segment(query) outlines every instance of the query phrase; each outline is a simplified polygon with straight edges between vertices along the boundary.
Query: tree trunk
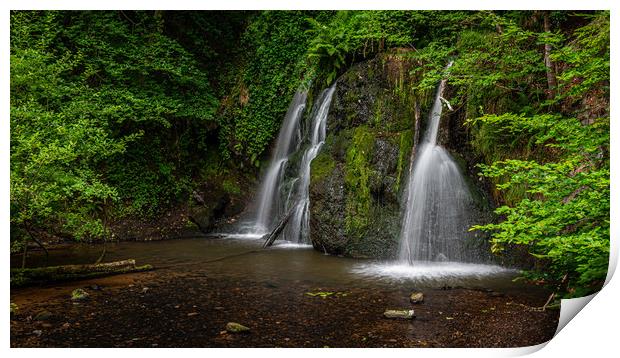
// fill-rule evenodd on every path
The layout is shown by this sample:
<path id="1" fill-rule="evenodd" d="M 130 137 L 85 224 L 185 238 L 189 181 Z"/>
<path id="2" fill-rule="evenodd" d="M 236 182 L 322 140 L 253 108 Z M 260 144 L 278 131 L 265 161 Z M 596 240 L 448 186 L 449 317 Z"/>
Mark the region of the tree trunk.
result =
<path id="1" fill-rule="evenodd" d="M 547 95 L 548 99 L 552 99 L 556 96 L 557 83 L 554 66 L 550 58 L 551 52 L 552 47 L 550 43 L 545 43 L 544 48 L 544 60 L 546 68 L 546 72 L 548 85 L 548 91 Z M 551 33 L 551 26 L 549 16 L 549 11 L 544 11 L 543 14 L 544 31 L 547 33 Z"/>
<path id="2" fill-rule="evenodd" d="M 294 206 L 280 221 L 276 227 L 270 234 L 266 235 L 266 239 L 264 244 L 263 247 L 264 248 L 271 246 L 273 243 L 275 241 L 290 219 L 294 211 Z"/>
<path id="3" fill-rule="evenodd" d="M 110 275 L 151 270 L 151 265 L 136 266 L 134 259 L 98 264 L 71 265 L 18 269 L 11 269 L 11 286 L 23 286 L 40 283 L 84 279 L 92 278 Z"/>

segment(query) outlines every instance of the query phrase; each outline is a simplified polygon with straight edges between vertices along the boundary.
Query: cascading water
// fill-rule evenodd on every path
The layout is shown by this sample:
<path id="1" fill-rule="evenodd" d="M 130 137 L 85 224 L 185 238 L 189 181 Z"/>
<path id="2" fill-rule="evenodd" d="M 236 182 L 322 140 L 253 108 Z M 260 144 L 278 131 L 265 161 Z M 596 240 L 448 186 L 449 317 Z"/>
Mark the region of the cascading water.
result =
<path id="1" fill-rule="evenodd" d="M 253 235 L 260 237 L 271 230 L 276 222 L 292 209 L 293 212 L 285 230 L 282 235 L 285 240 L 297 243 L 307 243 L 309 234 L 309 195 L 310 167 L 312 160 L 316 157 L 324 142 L 326 134 L 326 121 L 335 87 L 334 85 L 320 93 L 309 119 L 309 127 L 302 138 L 300 121 L 304 111 L 307 92 L 298 92 L 292 100 L 279 133 L 275 150 L 259 190 L 258 203 L 252 229 Z M 290 159 L 299 149 L 302 142 L 307 144 L 299 162 L 291 163 Z M 294 177 L 290 172 L 295 172 Z"/>
<path id="2" fill-rule="evenodd" d="M 310 166 L 312 161 L 317 155 L 325 141 L 326 133 L 326 123 L 333 94 L 335 90 L 335 84 L 323 91 L 320 96 L 310 124 L 310 143 L 302 158 L 299 170 L 297 185 L 297 192 L 294 199 L 294 211 L 289 224 L 287 240 L 306 244 L 309 240 L 309 218 L 308 214 L 310 199 L 309 201 Z"/>
<path id="3" fill-rule="evenodd" d="M 406 208 L 400 235 L 399 259 L 402 263 L 411 264 L 415 262 L 430 261 L 476 262 L 477 258 L 476 252 L 467 246 L 468 229 L 471 224 L 468 212 L 472 199 L 466 184 L 455 162 L 446 150 L 437 144 L 437 139 L 442 111 L 442 95 L 446 82 L 446 78 L 439 83 L 426 132 L 415 160 L 411 165 L 408 184 L 405 192 L 406 198 Z"/>
<path id="4" fill-rule="evenodd" d="M 303 113 L 306 104 L 307 92 L 298 91 L 295 94 L 289 106 L 277 139 L 276 147 L 271 159 L 270 165 L 267 170 L 259 190 L 258 203 L 253 231 L 260 234 L 267 232 L 275 220 L 284 210 L 283 206 L 287 203 L 281 200 L 282 196 L 280 192 L 281 191 L 284 173 L 288 164 L 289 156 L 297 149 L 301 139 L 301 136 L 299 123 Z"/>

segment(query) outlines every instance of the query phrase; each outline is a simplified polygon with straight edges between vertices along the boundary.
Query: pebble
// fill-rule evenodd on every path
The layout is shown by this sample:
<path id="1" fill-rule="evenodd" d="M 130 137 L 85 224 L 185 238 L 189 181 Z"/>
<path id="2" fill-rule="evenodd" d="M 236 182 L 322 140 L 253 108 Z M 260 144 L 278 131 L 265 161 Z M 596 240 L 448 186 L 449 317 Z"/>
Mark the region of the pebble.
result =
<path id="1" fill-rule="evenodd" d="M 410 302 L 414 304 L 422 303 L 424 300 L 424 296 L 422 292 L 412 292 L 410 296 Z"/>
<path id="2" fill-rule="evenodd" d="M 414 312 L 413 310 L 401 309 L 398 309 L 394 310 L 387 310 L 383 313 L 385 318 L 396 319 L 413 319 L 414 317 Z"/>
<path id="3" fill-rule="evenodd" d="M 42 334 L 42 330 L 34 330 L 32 333 L 37 336 L 41 336 Z"/>
<path id="4" fill-rule="evenodd" d="M 230 333 L 242 333 L 250 331 L 250 328 L 247 327 L 241 324 L 234 322 L 228 322 L 226 325 L 226 331 Z"/>
<path id="5" fill-rule="evenodd" d="M 53 316 L 51 312 L 43 310 L 45 311 L 38 312 L 34 317 L 33 320 L 38 321 L 45 321 L 50 320 Z"/>
<path id="6" fill-rule="evenodd" d="M 195 316 L 199 314 L 198 312 L 191 312 L 186 315 L 189 317 Z"/>
<path id="7" fill-rule="evenodd" d="M 73 290 L 71 294 L 71 300 L 74 301 L 81 301 L 85 300 L 89 298 L 89 294 L 84 290 L 80 288 Z"/>

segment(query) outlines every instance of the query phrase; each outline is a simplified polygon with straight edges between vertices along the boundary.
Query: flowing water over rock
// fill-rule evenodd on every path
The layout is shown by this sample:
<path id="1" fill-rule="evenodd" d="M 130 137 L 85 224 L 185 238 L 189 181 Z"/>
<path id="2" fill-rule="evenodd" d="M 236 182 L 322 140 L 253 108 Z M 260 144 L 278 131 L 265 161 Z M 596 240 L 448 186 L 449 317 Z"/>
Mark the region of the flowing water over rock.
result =
<path id="1" fill-rule="evenodd" d="M 406 192 L 406 207 L 400 235 L 399 262 L 406 264 L 428 261 L 445 262 L 479 262 L 476 250 L 470 247 L 471 243 L 468 239 L 468 228 L 473 224 L 468 214 L 468 210 L 473 200 L 459 168 L 446 149 L 437 144 L 437 139 L 442 110 L 442 96 L 446 83 L 445 78 L 439 84 L 426 131 L 415 160 L 410 169 L 409 180 Z"/>
<path id="2" fill-rule="evenodd" d="M 326 123 L 329 109 L 335 88 L 335 84 L 320 94 L 315 111 L 312 116 L 310 138 L 310 145 L 303 155 L 298 176 L 296 200 L 294 212 L 288 227 L 287 234 L 287 239 L 294 242 L 309 243 L 309 191 L 311 162 L 317 155 L 325 141 L 326 133 Z"/>
<path id="3" fill-rule="evenodd" d="M 283 179 L 290 154 L 298 149 L 299 144 L 301 140 L 301 133 L 299 123 L 306 105 L 307 92 L 298 90 L 295 94 L 289 106 L 279 133 L 274 153 L 259 190 L 258 203 L 254 227 L 254 231 L 258 233 L 264 233 L 268 231 L 276 217 L 283 212 L 285 203 L 280 200 Z"/>
<path id="4" fill-rule="evenodd" d="M 335 84 L 320 93 L 309 117 L 307 130 L 303 131 L 301 120 L 304 112 L 307 92 L 297 92 L 289 107 L 277 140 L 276 147 L 269 166 L 259 190 L 258 203 L 254 220 L 251 226 L 251 232 L 237 235 L 249 238 L 259 238 L 270 231 L 278 221 L 291 210 L 293 211 L 291 218 L 282 234 L 283 239 L 290 242 L 309 244 L 309 198 L 310 166 L 312 161 L 317 155 L 324 143 L 326 132 L 326 122 L 332 97 L 335 89 Z M 302 149 L 301 161 L 291 164 L 291 157 L 295 156 Z"/>

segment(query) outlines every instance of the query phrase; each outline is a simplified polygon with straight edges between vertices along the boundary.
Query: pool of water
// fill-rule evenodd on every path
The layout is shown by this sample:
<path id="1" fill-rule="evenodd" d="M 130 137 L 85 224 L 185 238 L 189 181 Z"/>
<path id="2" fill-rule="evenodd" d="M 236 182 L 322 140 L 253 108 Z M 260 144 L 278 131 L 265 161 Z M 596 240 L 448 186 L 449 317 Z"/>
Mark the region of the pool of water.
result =
<path id="1" fill-rule="evenodd" d="M 420 288 L 431 287 L 460 286 L 474 288 L 487 288 L 499 291 L 524 290 L 533 288 L 513 281 L 519 271 L 498 266 L 448 262 L 418 263 L 411 266 L 379 261 L 354 259 L 327 255 L 315 250 L 309 245 L 301 245 L 277 240 L 271 248 L 262 249 L 263 241 L 251 235 L 230 235 L 222 238 L 195 238 L 145 242 L 122 242 L 107 244 L 106 262 L 134 258 L 138 265 L 151 264 L 157 269 L 184 272 L 199 272 L 213 277 L 250 279 L 259 282 L 270 281 L 293 284 L 302 281 L 325 286 L 333 285 L 366 287 L 371 286 L 414 287 Z M 101 254 L 101 245 L 76 244 L 65 248 L 52 250 L 46 265 L 76 264 L 93 263 Z M 45 266 L 45 254 L 33 251 L 28 257 L 27 266 Z M 18 267 L 21 263 L 21 255 L 11 257 L 11 267 Z"/>

